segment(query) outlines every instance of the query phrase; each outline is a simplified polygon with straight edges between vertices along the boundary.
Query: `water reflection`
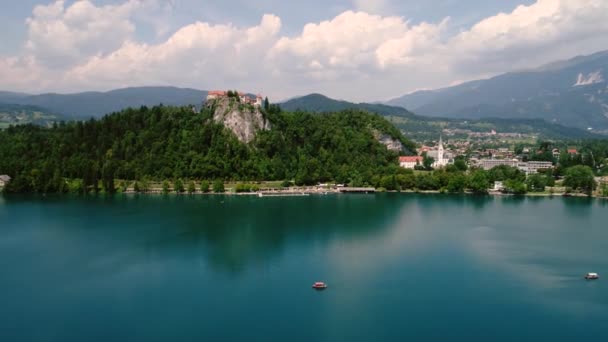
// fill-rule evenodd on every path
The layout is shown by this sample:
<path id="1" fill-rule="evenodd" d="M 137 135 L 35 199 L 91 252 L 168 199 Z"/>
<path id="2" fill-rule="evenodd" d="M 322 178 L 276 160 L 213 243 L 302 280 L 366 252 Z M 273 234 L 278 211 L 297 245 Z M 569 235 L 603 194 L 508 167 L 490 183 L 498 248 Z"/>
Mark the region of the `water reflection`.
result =
<path id="1" fill-rule="evenodd" d="M 342 239 L 356 240 L 384 234 L 398 216 L 400 201 L 386 201 L 379 207 L 375 196 L 353 195 L 336 200 L 333 196 L 294 198 L 259 198 L 236 196 L 129 196 L 74 198 L 57 197 L 39 198 L 12 198 L 12 204 L 24 203 L 36 203 L 36 209 L 30 206 L 28 210 L 41 210 L 46 222 L 30 222 L 46 228 L 38 233 L 61 244 L 68 244 L 75 247 L 68 252 L 67 259 L 79 255 L 78 264 L 85 258 L 91 259 L 85 264 L 99 271 L 113 272 L 130 264 L 176 258 L 187 260 L 201 260 L 216 269 L 232 273 L 240 273 L 251 267 L 262 267 L 271 259 L 281 254 L 288 243 L 295 245 L 328 244 L 331 240 Z M 86 251 L 81 250 L 91 238 L 97 242 Z"/>
<path id="2" fill-rule="evenodd" d="M 510 208 L 501 207 L 502 220 L 497 220 L 486 226 L 478 226 L 469 230 L 464 241 L 482 264 L 488 265 L 488 272 L 508 274 L 506 278 L 515 283 L 523 283 L 530 292 L 529 300 L 569 314 L 586 316 L 605 311 L 606 303 L 598 298 L 598 292 L 589 292 L 583 288 L 589 284 L 582 279 L 582 275 L 592 269 L 606 269 L 608 265 L 606 261 L 595 257 L 603 253 L 604 248 L 601 241 L 608 236 L 607 231 L 598 229 L 608 218 L 605 212 L 597 210 L 597 202 L 586 199 L 574 199 L 526 198 L 524 206 L 511 200 L 500 201 L 505 205 L 516 205 L 518 215 L 508 215 Z M 490 208 L 487 213 L 491 214 L 494 211 Z"/>
<path id="3" fill-rule="evenodd" d="M 601 336 L 608 307 L 605 282 L 585 282 L 580 278 L 584 272 L 608 270 L 606 251 L 608 213 L 600 204 L 574 203 L 589 215 L 568 215 L 570 202 L 559 199 L 529 199 L 440 195 L 382 194 L 366 196 L 325 196 L 302 198 L 259 198 L 228 196 L 143 196 L 74 198 L 8 199 L 0 209 L 0 258 L 2 302 L 6 310 L 0 312 L 0 320 L 25 336 L 34 330 L 65 340 L 103 331 L 102 340 L 122 340 L 126 331 L 143 340 L 171 339 L 177 330 L 198 340 L 242 339 L 246 336 L 258 341 L 272 335 L 277 340 L 288 340 L 295 330 L 309 332 L 310 339 L 401 340 L 409 332 L 412 340 L 445 339 L 447 333 L 456 341 L 500 335 L 507 340 L 580 336 L 581 331 Z M 331 289 L 323 293 L 312 292 L 308 285 L 317 278 L 328 282 Z"/>

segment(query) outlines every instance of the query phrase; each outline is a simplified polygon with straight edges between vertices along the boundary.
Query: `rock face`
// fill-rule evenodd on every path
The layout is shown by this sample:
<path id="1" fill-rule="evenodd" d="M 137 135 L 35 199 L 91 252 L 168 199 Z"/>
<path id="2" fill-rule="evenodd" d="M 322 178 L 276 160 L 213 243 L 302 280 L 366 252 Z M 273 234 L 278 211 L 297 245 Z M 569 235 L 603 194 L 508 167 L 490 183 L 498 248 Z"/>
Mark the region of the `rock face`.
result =
<path id="1" fill-rule="evenodd" d="M 398 140 L 394 138 L 387 134 L 381 132 L 377 130 L 374 130 L 373 133 L 377 141 L 386 146 L 387 149 L 393 151 L 397 152 L 401 152 L 404 148 L 403 144 Z"/>
<path id="2" fill-rule="evenodd" d="M 214 111 L 213 118 L 215 122 L 221 123 L 226 127 L 232 131 L 241 142 L 248 143 L 252 141 L 259 130 L 268 130 L 272 127 L 258 107 L 241 103 L 235 98 L 224 97 L 207 101 L 204 105 Z"/>

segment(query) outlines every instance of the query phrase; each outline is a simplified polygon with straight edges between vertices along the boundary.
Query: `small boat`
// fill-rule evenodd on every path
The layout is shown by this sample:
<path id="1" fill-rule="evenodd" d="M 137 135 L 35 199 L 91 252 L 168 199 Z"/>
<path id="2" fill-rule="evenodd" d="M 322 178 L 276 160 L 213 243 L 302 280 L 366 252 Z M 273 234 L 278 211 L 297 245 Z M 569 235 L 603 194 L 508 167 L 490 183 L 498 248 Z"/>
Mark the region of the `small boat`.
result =
<path id="1" fill-rule="evenodd" d="M 594 280 L 599 279 L 599 275 L 596 273 L 588 273 L 585 275 L 585 279 L 590 280 Z"/>
<path id="2" fill-rule="evenodd" d="M 312 286 L 313 288 L 318 290 L 322 290 L 327 288 L 327 284 L 326 284 L 323 282 L 315 282 Z"/>

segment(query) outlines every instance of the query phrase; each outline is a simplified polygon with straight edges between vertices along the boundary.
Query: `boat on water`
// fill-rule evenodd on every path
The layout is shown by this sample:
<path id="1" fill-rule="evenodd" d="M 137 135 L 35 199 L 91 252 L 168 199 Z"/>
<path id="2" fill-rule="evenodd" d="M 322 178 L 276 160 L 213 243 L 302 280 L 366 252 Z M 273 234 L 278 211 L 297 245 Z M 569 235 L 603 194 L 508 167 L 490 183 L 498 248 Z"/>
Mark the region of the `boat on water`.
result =
<path id="1" fill-rule="evenodd" d="M 327 284 L 326 284 L 323 282 L 315 282 L 312 286 L 313 288 L 318 290 L 322 290 L 327 288 Z"/>
<path id="2" fill-rule="evenodd" d="M 599 279 L 599 275 L 596 273 L 588 273 L 585 275 L 585 279 L 590 280 L 594 280 Z"/>

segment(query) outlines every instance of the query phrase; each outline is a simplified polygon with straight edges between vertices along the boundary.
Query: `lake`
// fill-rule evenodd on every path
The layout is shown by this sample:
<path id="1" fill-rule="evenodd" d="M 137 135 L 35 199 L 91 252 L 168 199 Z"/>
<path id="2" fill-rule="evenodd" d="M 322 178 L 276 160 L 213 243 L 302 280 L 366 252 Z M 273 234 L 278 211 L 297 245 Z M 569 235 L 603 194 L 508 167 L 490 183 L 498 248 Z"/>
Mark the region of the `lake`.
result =
<path id="1" fill-rule="evenodd" d="M 263 198 L 240 196 L 199 196 L 31 197 L 0 197 L 0 341 L 52 341 L 257 340 L 270 341 L 303 340 L 327 341 L 418 340 L 575 340 L 608 338 L 608 201 L 577 198 L 532 198 L 397 194 Z M 314 281 L 325 281 L 330 287 L 323 292 L 310 288 Z M 588 282 L 582 278 L 586 272 L 599 272 L 600 280 Z"/>

